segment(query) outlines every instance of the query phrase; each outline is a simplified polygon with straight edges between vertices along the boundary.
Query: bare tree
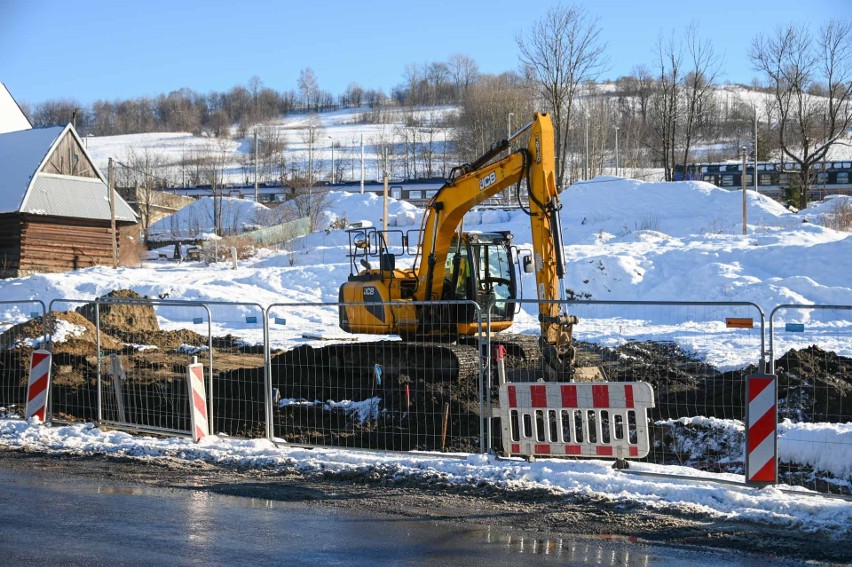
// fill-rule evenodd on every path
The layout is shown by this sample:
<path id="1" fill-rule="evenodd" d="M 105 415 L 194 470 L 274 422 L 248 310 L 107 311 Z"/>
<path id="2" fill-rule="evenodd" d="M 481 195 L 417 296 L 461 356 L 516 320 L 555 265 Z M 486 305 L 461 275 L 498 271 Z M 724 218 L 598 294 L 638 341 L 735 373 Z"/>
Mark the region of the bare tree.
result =
<path id="1" fill-rule="evenodd" d="M 165 179 L 159 175 L 165 163 L 163 156 L 154 152 L 149 148 L 135 149 L 131 147 L 126 150 L 123 166 L 120 170 L 122 174 L 116 176 L 127 184 L 123 186 L 135 193 L 134 197 L 141 219 L 143 231 L 147 238 L 148 229 L 152 221 L 156 206 L 162 204 L 160 197 L 161 191 L 166 184 Z"/>
<path id="2" fill-rule="evenodd" d="M 203 167 L 202 174 L 205 181 L 210 185 L 213 199 L 213 214 L 212 223 L 217 236 L 224 236 L 223 215 L 223 198 L 225 194 L 225 187 L 224 174 L 231 155 L 228 140 L 220 138 L 208 145 L 204 154 L 200 159 Z"/>
<path id="3" fill-rule="evenodd" d="M 764 74 L 771 90 L 771 107 L 778 121 L 772 126 L 783 154 L 799 166 L 797 185 L 800 193 L 787 195 L 792 199 L 798 198 L 798 207 L 803 208 L 807 206 L 809 188 L 815 179 L 815 165 L 824 159 L 830 148 L 838 142 L 852 124 L 852 22 L 833 20 L 823 26 L 815 40 L 807 28 L 791 25 L 780 27 L 771 35 L 761 35 L 753 40 L 749 54 L 754 69 Z"/>
<path id="4" fill-rule="evenodd" d="M 606 63 L 604 53 L 606 45 L 600 42 L 600 30 L 596 20 L 590 19 L 582 8 L 557 6 L 549 10 L 544 18 L 533 25 L 526 35 L 517 38 L 521 62 L 527 75 L 537 86 L 553 117 L 557 168 L 557 185 L 562 187 L 565 176 L 568 147 L 567 140 L 575 100 L 582 83 L 596 79 L 603 70 Z"/>
<path id="5" fill-rule="evenodd" d="M 682 62 L 683 56 L 681 48 L 676 42 L 673 34 L 665 40 L 661 34 L 657 41 L 658 75 L 654 91 L 651 98 L 650 114 L 651 118 L 650 123 L 654 139 L 651 143 L 652 147 L 662 162 L 667 182 L 672 180 L 676 158 L 676 138 L 681 110 L 680 106 L 681 102 L 680 84 L 682 79 Z"/>
<path id="6" fill-rule="evenodd" d="M 316 110 L 319 104 L 320 91 L 316 75 L 312 69 L 308 67 L 301 70 L 299 75 L 298 84 L 298 88 L 301 95 L 304 106 Z"/>
<path id="7" fill-rule="evenodd" d="M 699 38 L 697 25 L 694 21 L 686 30 L 685 39 L 688 60 L 691 66 L 683 82 L 684 114 L 681 142 L 683 171 L 686 171 L 686 167 L 690 160 L 690 152 L 694 144 L 702 139 L 707 131 L 708 115 L 712 102 L 715 83 L 720 67 L 720 61 L 714 50 L 710 40 Z"/>
<path id="8" fill-rule="evenodd" d="M 314 205 L 314 187 L 318 172 L 316 170 L 314 155 L 320 139 L 324 137 L 322 124 L 317 115 L 313 114 L 308 117 L 308 124 L 302 135 L 302 140 L 307 149 L 308 155 L 307 166 L 304 172 L 294 171 L 294 179 L 297 189 L 305 189 L 298 196 L 301 216 L 308 216 L 311 220 L 311 230 L 316 229 L 317 209 Z"/>
<path id="9" fill-rule="evenodd" d="M 458 159 L 466 161 L 473 161 L 487 151 L 493 143 L 507 136 L 509 114 L 513 115 L 516 126 L 523 124 L 530 118 L 534 109 L 529 90 L 520 78 L 512 73 L 505 73 L 497 76 L 484 75 L 468 88 L 462 100 L 462 107 L 455 133 L 455 145 L 460 155 Z"/>
<path id="10" fill-rule="evenodd" d="M 469 87 L 476 79 L 479 73 L 477 64 L 474 59 L 464 54 L 457 53 L 450 56 L 448 63 L 451 78 L 454 87 L 456 100 L 460 101 Z"/>

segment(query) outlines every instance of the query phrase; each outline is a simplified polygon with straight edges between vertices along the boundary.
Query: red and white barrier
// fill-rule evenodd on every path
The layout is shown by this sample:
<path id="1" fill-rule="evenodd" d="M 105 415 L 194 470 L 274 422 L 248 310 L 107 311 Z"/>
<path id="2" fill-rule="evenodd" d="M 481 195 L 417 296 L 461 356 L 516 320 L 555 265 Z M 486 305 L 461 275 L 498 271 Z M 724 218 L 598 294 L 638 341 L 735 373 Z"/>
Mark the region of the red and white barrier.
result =
<path id="1" fill-rule="evenodd" d="M 747 376 L 747 396 L 748 402 L 746 420 L 746 483 L 751 484 L 777 484 L 777 380 L 775 375 L 766 375 L 756 374 Z"/>
<path id="2" fill-rule="evenodd" d="M 46 350 L 36 350 L 32 352 L 27 394 L 27 401 L 25 409 L 25 417 L 28 421 L 31 417 L 36 417 L 44 424 L 46 417 L 50 380 L 52 354 Z"/>
<path id="3" fill-rule="evenodd" d="M 209 435 L 209 431 L 207 405 L 206 393 L 203 375 L 203 364 L 195 362 L 189 365 L 187 378 L 189 387 L 190 399 L 190 405 L 191 425 L 193 441 L 197 443 L 203 438 Z"/>
<path id="4" fill-rule="evenodd" d="M 502 425 L 503 450 L 506 455 L 547 456 L 608 457 L 619 459 L 645 457 L 650 450 L 647 410 L 654 407 L 654 395 L 650 385 L 643 382 L 626 383 L 511 383 L 500 386 L 500 413 Z"/>

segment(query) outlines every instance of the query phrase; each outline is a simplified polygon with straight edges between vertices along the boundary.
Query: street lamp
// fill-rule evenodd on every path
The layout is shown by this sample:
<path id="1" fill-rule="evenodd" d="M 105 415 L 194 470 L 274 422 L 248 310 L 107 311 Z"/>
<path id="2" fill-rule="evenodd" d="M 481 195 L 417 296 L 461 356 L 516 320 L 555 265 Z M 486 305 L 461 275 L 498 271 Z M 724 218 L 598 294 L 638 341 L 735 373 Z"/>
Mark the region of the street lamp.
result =
<path id="1" fill-rule="evenodd" d="M 615 131 L 615 176 L 617 177 L 619 174 L 619 156 L 618 135 L 619 127 L 614 125 Z"/>
<path id="2" fill-rule="evenodd" d="M 334 159 L 334 141 L 332 137 L 328 135 L 328 137 L 331 141 L 331 184 L 333 185 L 335 180 Z"/>
<path id="3" fill-rule="evenodd" d="M 742 198 L 742 222 L 743 220 L 742 234 L 747 236 L 747 176 L 746 171 L 747 155 L 748 151 L 746 146 L 742 146 Z"/>

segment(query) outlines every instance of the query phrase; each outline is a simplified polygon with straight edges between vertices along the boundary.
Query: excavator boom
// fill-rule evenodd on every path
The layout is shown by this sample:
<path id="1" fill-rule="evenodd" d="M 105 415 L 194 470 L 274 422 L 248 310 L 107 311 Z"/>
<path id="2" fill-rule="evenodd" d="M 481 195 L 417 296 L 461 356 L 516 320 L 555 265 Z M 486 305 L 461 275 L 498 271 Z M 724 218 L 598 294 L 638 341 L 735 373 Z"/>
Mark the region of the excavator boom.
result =
<path id="1" fill-rule="evenodd" d="M 544 356 L 550 366 L 563 373 L 570 373 L 573 362 L 572 329 L 576 319 L 560 312 L 560 305 L 564 260 L 559 214 L 560 206 L 555 171 L 554 133 L 550 115 L 535 114 L 531 122 L 514 134 L 511 140 L 502 140 L 474 162 L 454 168 L 450 179 L 428 202 L 421 233 L 419 260 L 409 272 L 389 270 L 368 270 L 350 278 L 350 282 L 341 287 L 341 303 L 367 301 L 370 296 L 379 302 L 405 300 L 416 302 L 439 302 L 447 297 L 444 287 L 457 276 L 458 269 L 449 269 L 448 255 L 459 248 L 466 236 L 460 230 L 464 217 L 472 208 L 513 187 L 519 191 L 525 181 L 529 197 L 529 209 L 523 209 L 531 221 L 534 269 Z M 426 334 L 447 326 L 440 309 L 403 309 L 394 312 L 382 311 L 382 320 L 389 323 L 375 326 L 377 332 L 392 331 L 409 335 Z M 341 326 L 362 330 L 367 327 L 353 325 L 358 314 L 354 308 L 341 315 Z M 529 134 L 527 146 L 498 159 L 511 145 L 511 141 Z M 370 282 L 380 279 L 382 286 Z M 394 327 L 393 320 L 402 321 Z M 379 313 L 374 305 L 372 313 Z"/>

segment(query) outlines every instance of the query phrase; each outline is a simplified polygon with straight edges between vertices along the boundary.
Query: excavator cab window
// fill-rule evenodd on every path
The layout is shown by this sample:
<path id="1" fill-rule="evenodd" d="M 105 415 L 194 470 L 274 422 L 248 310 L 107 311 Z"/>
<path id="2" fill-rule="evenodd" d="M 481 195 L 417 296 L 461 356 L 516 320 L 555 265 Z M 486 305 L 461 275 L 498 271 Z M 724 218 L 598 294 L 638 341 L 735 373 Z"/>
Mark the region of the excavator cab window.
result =
<path id="1" fill-rule="evenodd" d="M 492 320 L 511 320 L 513 315 L 513 306 L 509 302 L 516 297 L 516 280 L 508 244 L 504 239 L 489 239 L 481 238 L 470 244 L 471 254 L 476 268 L 473 272 L 472 284 L 475 288 L 475 299 L 483 308 L 493 297 Z"/>
<path id="2" fill-rule="evenodd" d="M 467 246 L 458 246 L 458 241 L 454 238 L 452 249 L 454 251 L 448 254 L 445 269 L 446 278 L 445 285 L 445 299 L 466 300 L 473 297 L 472 291 L 473 285 L 471 279 L 471 270 Z"/>

